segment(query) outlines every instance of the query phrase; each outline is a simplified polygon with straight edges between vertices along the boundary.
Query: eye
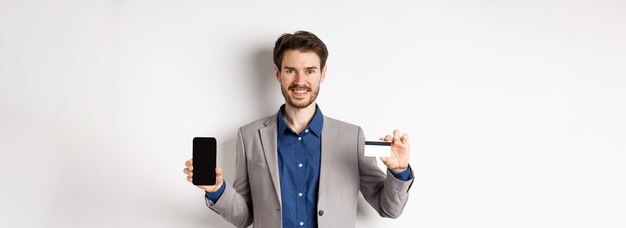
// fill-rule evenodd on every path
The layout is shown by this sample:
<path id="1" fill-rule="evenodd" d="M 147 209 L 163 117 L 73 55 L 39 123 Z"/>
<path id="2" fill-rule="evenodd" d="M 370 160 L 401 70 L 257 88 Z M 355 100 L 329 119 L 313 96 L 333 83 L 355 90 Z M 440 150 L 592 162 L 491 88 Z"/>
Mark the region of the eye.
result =
<path id="1" fill-rule="evenodd" d="M 285 72 L 288 74 L 292 74 L 293 73 L 293 69 L 287 69 Z"/>
<path id="2" fill-rule="evenodd" d="M 315 70 L 307 70 L 306 72 L 307 74 L 311 74 L 315 73 Z"/>

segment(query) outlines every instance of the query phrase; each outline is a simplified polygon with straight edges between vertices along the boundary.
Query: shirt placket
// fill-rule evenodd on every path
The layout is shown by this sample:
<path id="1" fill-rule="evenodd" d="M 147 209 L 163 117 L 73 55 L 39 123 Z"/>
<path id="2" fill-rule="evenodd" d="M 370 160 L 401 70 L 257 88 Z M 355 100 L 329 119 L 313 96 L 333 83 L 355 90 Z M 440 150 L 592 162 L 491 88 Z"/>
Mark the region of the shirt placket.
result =
<path id="1" fill-rule="evenodd" d="M 298 136 L 296 155 L 296 158 L 298 162 L 297 175 L 297 200 L 297 204 L 298 212 L 297 210 L 298 222 L 297 226 L 304 226 L 305 222 L 306 202 L 305 203 L 306 189 L 305 181 L 306 175 L 306 165 L 307 167 L 305 152 L 305 143 L 302 135 Z"/>

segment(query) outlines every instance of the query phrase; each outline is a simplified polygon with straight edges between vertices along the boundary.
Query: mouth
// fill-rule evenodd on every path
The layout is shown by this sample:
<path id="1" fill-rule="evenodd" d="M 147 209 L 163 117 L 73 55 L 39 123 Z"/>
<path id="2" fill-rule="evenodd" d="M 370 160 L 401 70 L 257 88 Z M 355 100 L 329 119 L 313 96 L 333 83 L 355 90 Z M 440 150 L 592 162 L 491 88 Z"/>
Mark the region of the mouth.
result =
<path id="1" fill-rule="evenodd" d="M 310 90 L 307 88 L 290 88 L 289 90 L 295 98 L 296 97 L 305 97 L 308 93 Z"/>

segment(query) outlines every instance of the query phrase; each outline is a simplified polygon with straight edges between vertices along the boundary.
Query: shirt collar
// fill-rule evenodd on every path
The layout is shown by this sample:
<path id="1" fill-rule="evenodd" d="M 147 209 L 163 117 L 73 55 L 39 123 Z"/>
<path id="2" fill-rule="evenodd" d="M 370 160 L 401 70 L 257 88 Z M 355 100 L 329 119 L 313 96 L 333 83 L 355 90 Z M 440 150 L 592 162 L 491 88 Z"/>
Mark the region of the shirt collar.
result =
<path id="1" fill-rule="evenodd" d="M 319 137 L 321 134 L 323 126 L 323 115 L 318 105 L 316 103 L 316 110 L 314 115 L 311 121 L 307 127 L 304 129 L 308 129 L 312 132 L 317 136 Z M 284 104 L 280 107 L 277 118 L 278 124 L 278 131 L 279 135 L 280 135 L 284 134 L 287 129 L 289 129 L 289 131 L 293 132 L 293 130 L 289 128 L 288 124 L 285 121 L 283 117 L 284 110 L 285 106 L 285 104 Z"/>

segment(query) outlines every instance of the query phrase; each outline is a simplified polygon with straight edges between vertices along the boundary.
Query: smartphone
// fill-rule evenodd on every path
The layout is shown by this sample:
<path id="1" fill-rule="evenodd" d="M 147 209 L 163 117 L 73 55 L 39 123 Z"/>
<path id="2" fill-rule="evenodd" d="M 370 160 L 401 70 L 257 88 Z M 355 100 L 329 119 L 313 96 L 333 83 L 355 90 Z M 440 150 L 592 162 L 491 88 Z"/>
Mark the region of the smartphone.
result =
<path id="1" fill-rule="evenodd" d="M 194 185 L 216 185 L 216 175 L 215 171 L 216 165 L 216 139 L 212 137 L 195 137 L 193 140 L 193 155 L 192 159 L 193 163 L 193 174 L 192 181 Z"/>

